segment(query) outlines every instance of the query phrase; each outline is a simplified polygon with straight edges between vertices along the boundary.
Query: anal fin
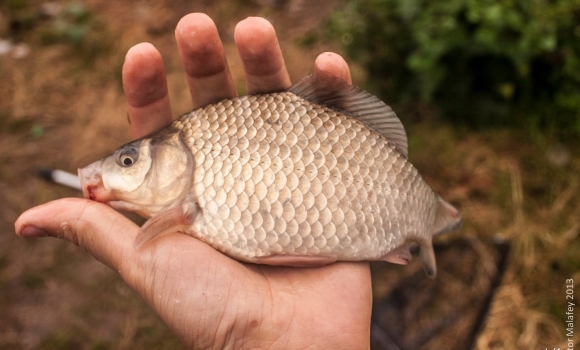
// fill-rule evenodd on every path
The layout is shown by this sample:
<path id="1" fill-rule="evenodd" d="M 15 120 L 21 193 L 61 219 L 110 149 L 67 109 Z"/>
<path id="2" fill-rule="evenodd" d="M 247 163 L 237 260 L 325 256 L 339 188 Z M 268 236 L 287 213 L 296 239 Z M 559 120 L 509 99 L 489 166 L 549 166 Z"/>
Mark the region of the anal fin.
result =
<path id="1" fill-rule="evenodd" d="M 396 264 L 405 265 L 409 264 L 410 261 L 412 261 L 412 256 L 410 252 L 409 246 L 408 244 L 404 244 L 392 250 L 387 254 L 380 259 L 388 262 Z"/>
<path id="2" fill-rule="evenodd" d="M 423 269 L 426 274 L 429 278 L 434 279 L 437 273 L 436 260 L 434 251 L 433 246 L 431 242 L 420 245 L 420 256 L 422 260 L 423 264 Z"/>

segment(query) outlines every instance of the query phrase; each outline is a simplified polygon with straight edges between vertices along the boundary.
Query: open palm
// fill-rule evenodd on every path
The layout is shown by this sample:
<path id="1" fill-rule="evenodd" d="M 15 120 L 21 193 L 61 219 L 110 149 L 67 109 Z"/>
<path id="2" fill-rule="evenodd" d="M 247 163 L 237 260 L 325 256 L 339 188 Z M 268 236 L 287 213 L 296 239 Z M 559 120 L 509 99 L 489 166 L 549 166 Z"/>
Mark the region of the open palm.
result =
<path id="1" fill-rule="evenodd" d="M 371 285 L 368 263 L 338 263 L 318 268 L 290 268 L 240 263 L 220 253 L 197 239 L 178 233 L 165 235 L 136 252 L 133 245 L 140 227 L 105 205 L 84 199 L 62 199 L 28 210 L 15 223 L 16 232 L 24 237 L 36 237 L 46 235 L 63 237 L 86 249 L 95 257 L 120 273 L 126 282 L 141 295 L 188 346 L 195 349 L 218 348 L 267 348 L 298 349 L 315 348 L 352 349 L 369 347 L 371 302 Z M 205 14 L 189 14 L 180 21 L 176 29 L 176 37 L 195 108 L 236 94 L 215 24 Z M 171 122 L 172 117 L 162 59 L 157 50 L 151 44 L 139 44 L 128 51 L 123 69 L 123 78 L 133 137 L 141 137 Z M 265 19 L 249 17 L 236 26 L 235 38 L 246 73 L 248 93 L 258 93 L 283 90 L 291 84 L 273 28 Z M 326 71 L 350 82 L 349 66 L 336 54 L 326 53 L 319 56 L 315 63 L 315 71 Z"/>

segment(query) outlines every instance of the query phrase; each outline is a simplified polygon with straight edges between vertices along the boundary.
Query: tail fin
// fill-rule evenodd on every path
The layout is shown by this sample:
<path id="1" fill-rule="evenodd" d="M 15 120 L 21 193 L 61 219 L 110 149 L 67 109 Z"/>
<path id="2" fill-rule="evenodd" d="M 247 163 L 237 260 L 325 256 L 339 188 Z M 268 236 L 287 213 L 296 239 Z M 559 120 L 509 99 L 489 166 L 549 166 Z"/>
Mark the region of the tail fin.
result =
<path id="1" fill-rule="evenodd" d="M 459 211 L 454 207 L 448 203 L 438 196 L 438 200 L 439 204 L 437 209 L 435 218 L 433 235 L 437 235 L 442 234 L 453 231 L 461 227 L 462 223 L 462 217 Z"/>

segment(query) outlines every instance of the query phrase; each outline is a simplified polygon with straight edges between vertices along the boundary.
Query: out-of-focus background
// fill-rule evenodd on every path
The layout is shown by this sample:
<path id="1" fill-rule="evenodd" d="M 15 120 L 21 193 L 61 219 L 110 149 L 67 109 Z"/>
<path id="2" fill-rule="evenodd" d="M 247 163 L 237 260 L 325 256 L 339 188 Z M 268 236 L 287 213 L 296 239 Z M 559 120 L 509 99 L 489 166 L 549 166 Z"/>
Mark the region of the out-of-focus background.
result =
<path id="1" fill-rule="evenodd" d="M 173 109 L 176 116 L 190 110 L 189 93 L 173 35 L 176 23 L 188 12 L 205 12 L 215 20 L 225 46 L 238 93 L 245 94 L 243 73 L 233 40 L 233 28 L 239 20 L 252 15 L 264 16 L 275 25 L 293 81 L 311 72 L 315 56 L 324 51 L 338 51 L 350 61 L 354 82 L 389 102 L 405 124 L 409 137 L 410 159 L 436 191 L 463 211 L 464 225 L 460 231 L 437 239 L 438 279 L 430 282 L 421 274 L 418 260 L 406 267 L 373 263 L 374 290 L 373 349 L 519 349 L 568 348 L 566 293 L 574 294 L 580 281 L 580 152 L 580 0 L 331 0 L 320 2 L 301 0 L 233 0 L 211 1 L 144 0 L 131 2 L 96 0 L 0 0 L 0 349 L 177 349 L 183 346 L 153 312 L 113 272 L 73 244 L 53 239 L 24 240 L 14 236 L 13 223 L 22 211 L 60 197 L 80 196 L 79 192 L 41 181 L 34 172 L 38 165 L 74 171 L 110 152 L 129 139 L 121 76 L 124 55 L 131 46 L 144 41 L 152 42 L 161 52 L 167 69 Z M 577 321 L 573 340 L 580 345 Z"/>

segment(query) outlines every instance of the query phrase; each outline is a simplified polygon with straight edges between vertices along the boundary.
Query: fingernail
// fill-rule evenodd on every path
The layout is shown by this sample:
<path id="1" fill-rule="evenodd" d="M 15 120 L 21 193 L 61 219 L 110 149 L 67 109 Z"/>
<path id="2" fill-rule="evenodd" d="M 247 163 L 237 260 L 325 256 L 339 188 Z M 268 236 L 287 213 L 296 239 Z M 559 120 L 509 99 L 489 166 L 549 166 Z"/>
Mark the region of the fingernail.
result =
<path id="1" fill-rule="evenodd" d="M 49 236 L 47 232 L 41 229 L 34 226 L 27 226 L 20 232 L 20 236 L 24 238 L 36 238 Z"/>

